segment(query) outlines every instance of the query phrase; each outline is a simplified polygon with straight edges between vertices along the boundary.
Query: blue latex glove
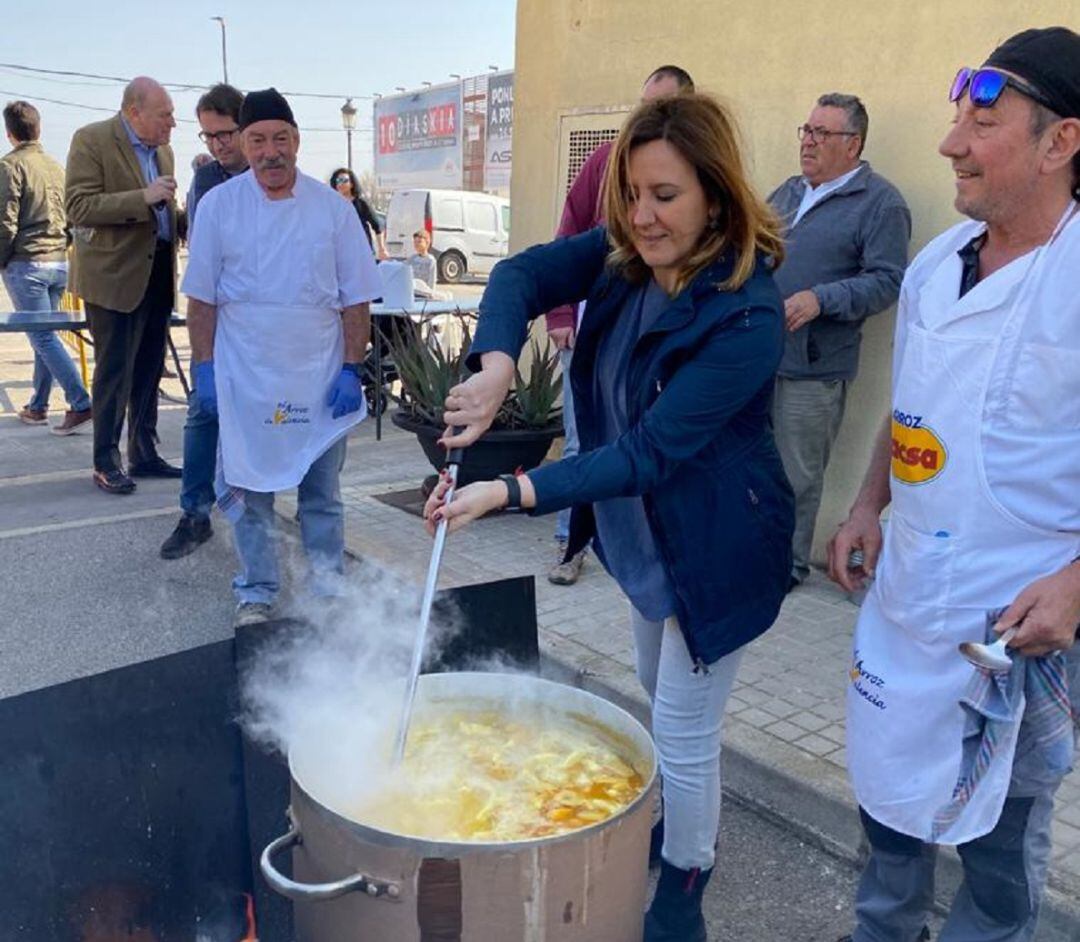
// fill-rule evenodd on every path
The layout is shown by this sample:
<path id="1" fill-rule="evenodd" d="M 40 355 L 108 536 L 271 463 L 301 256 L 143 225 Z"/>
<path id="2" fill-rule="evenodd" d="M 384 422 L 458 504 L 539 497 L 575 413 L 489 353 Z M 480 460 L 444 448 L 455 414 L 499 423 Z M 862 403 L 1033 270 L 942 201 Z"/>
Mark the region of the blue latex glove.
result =
<path id="1" fill-rule="evenodd" d="M 327 397 L 327 406 L 332 407 L 332 417 L 336 419 L 359 410 L 363 402 L 363 395 L 359 377 L 351 368 L 343 367 Z"/>
<path id="2" fill-rule="evenodd" d="M 210 415 L 217 416 L 218 412 L 218 404 L 213 359 L 193 364 L 192 369 L 194 380 L 194 394 L 200 410 Z"/>

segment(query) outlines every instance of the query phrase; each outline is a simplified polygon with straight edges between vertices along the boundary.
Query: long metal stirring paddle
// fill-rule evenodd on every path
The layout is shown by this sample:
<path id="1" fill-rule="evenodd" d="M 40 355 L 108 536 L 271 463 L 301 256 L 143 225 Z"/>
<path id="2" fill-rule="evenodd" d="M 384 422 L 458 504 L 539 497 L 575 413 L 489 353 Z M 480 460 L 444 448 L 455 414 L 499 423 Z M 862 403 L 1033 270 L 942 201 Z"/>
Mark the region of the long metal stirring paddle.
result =
<path id="1" fill-rule="evenodd" d="M 403 758 L 413 711 L 415 696 L 423 658 L 433 601 L 437 586 L 438 576 L 447 535 L 448 521 L 445 517 L 437 525 L 421 607 L 420 616 L 402 708 L 401 717 L 394 749 L 394 765 L 399 765 Z M 464 449 L 456 448 L 448 451 L 446 469 L 450 478 L 450 485 L 445 496 L 445 504 L 450 504 L 456 488 L 459 468 L 464 456 Z M 465 428 L 454 427 L 454 434 L 460 434 Z"/>

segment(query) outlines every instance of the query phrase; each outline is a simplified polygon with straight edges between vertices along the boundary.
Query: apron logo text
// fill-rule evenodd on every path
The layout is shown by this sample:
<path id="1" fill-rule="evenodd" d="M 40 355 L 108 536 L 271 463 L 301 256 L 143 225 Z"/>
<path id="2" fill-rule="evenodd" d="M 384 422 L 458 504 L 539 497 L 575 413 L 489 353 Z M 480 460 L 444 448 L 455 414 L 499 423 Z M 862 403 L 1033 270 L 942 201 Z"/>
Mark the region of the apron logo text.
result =
<path id="1" fill-rule="evenodd" d="M 297 406 L 288 401 L 278 402 L 272 417 L 264 420 L 264 424 L 273 425 L 303 425 L 311 423 L 310 407 L 304 406 Z"/>
<path id="2" fill-rule="evenodd" d="M 913 415 L 894 409 L 892 415 L 893 421 L 908 428 L 922 428 L 922 416 Z"/>
<path id="3" fill-rule="evenodd" d="M 888 708 L 882 698 L 883 691 L 886 686 L 884 678 L 870 672 L 864 668 L 858 649 L 856 649 L 853 658 L 853 665 L 849 673 L 854 690 L 869 703 L 880 710 L 884 710 Z"/>
<path id="4" fill-rule="evenodd" d="M 947 449 L 932 429 L 922 424 L 922 417 L 894 411 L 891 426 L 891 470 L 893 478 L 902 483 L 917 485 L 929 482 L 941 473 L 947 463 Z"/>

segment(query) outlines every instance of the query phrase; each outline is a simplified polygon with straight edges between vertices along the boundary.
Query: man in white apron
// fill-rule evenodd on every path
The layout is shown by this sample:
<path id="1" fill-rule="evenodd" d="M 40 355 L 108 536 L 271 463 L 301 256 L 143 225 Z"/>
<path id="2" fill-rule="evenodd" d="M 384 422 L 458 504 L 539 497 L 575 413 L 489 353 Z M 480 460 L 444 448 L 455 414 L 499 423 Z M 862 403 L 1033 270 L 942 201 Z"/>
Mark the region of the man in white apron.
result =
<path id="1" fill-rule="evenodd" d="M 1080 647 L 1075 642 L 1080 613 L 1080 212 L 1080 35 L 1063 28 L 1024 31 L 1000 45 L 980 70 L 962 69 L 952 88 L 957 120 L 939 148 L 956 173 L 956 208 L 971 218 L 934 239 L 911 264 L 903 284 L 897 321 L 892 393 L 893 406 L 848 519 L 829 544 L 830 575 L 848 590 L 877 575 L 857 622 L 848 690 L 847 743 L 849 770 L 872 852 L 857 893 L 855 942 L 911 942 L 926 938 L 925 919 L 932 899 L 935 844 L 956 844 L 965 876 L 940 937 L 941 942 L 1032 939 L 1048 863 L 1053 796 L 1071 762 L 1069 712 L 1080 706 Z M 976 670 L 956 652 L 960 641 L 986 641 L 988 612 L 1005 608 L 993 629 L 1020 628 L 1011 645 L 1018 653 L 1058 666 L 1066 742 L 1053 758 L 1035 731 L 1041 718 L 1033 690 L 978 754 L 964 749 L 968 714 L 960 704 Z M 978 786 L 960 788 L 961 775 L 978 762 Z M 861 567 L 847 568 L 854 548 L 865 554 Z M 878 516 L 891 507 L 883 539 Z"/>
<path id="2" fill-rule="evenodd" d="M 275 89 L 249 93 L 240 112 L 242 145 L 251 169 L 211 190 L 201 201 L 182 289 L 187 296 L 195 390 L 201 409 L 218 414 L 220 431 L 219 498 L 234 506 L 236 544 L 241 568 L 233 583 L 238 602 L 237 624 L 249 624 L 269 619 L 280 582 L 274 546 L 273 492 L 297 487 L 302 540 L 312 571 L 312 592 L 331 596 L 343 567 L 343 514 L 339 486 L 347 432 L 367 414 L 358 375 L 371 330 L 367 303 L 381 292 L 375 264 L 355 211 L 330 188 L 296 170 L 299 134 L 289 104 Z"/>

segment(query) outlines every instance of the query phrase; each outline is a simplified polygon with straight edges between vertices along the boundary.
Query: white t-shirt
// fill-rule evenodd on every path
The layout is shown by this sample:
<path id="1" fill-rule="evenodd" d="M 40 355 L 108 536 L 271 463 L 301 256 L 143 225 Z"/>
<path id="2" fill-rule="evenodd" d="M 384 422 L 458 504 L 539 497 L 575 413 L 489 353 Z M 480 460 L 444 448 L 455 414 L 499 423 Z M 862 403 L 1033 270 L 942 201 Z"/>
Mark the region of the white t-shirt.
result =
<path id="1" fill-rule="evenodd" d="M 374 259 L 354 208 L 328 186 L 298 171 L 291 199 L 272 200 L 267 197 L 250 170 L 210 190 L 200 202 L 190 246 L 191 252 L 181 289 L 186 295 L 216 306 L 237 302 L 296 306 L 337 310 L 381 296 L 381 285 Z"/>

